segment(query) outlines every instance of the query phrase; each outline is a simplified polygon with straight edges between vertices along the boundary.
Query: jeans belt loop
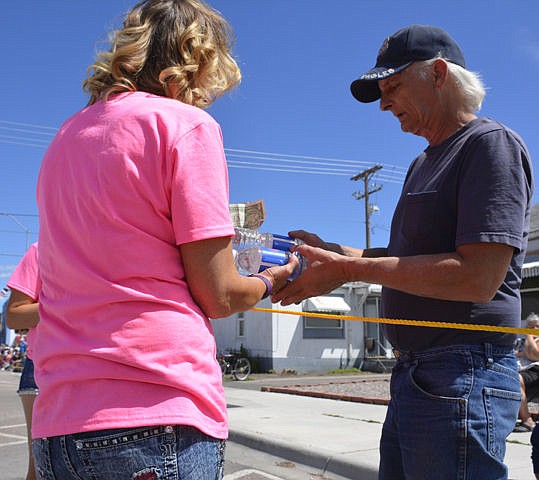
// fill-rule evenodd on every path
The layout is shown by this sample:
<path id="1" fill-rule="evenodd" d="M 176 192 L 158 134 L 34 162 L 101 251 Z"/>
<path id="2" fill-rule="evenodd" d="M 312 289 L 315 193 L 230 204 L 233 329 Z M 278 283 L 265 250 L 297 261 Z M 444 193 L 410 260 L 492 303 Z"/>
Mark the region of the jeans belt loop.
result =
<path id="1" fill-rule="evenodd" d="M 486 343 L 484 344 L 484 348 L 485 358 L 487 363 L 487 367 L 490 368 L 493 366 L 494 362 L 492 344 L 490 343 Z"/>

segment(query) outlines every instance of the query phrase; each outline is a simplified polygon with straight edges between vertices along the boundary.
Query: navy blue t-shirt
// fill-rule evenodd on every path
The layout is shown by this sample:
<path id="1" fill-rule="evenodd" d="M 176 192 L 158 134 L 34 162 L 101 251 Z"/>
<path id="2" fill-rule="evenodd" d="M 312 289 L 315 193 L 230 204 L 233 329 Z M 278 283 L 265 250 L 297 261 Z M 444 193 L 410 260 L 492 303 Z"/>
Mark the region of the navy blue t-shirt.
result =
<path id="1" fill-rule="evenodd" d="M 521 304 L 519 288 L 529 229 L 529 220 L 533 191 L 533 180 L 531 160 L 525 144 L 517 134 L 499 123 L 487 118 L 478 118 L 468 124 L 441 144 L 427 148 L 411 165 L 392 221 L 388 255 L 398 257 L 453 252 L 462 244 L 489 242 L 507 244 L 515 249 L 507 275 L 492 301 L 484 304 L 434 299 L 412 295 L 384 287 L 382 291 L 382 318 L 405 319 L 521 327 Z M 385 334 L 395 348 L 405 351 L 416 351 L 445 345 L 491 343 L 499 345 L 512 345 L 515 335 L 493 332 L 390 325 L 385 325 Z"/>

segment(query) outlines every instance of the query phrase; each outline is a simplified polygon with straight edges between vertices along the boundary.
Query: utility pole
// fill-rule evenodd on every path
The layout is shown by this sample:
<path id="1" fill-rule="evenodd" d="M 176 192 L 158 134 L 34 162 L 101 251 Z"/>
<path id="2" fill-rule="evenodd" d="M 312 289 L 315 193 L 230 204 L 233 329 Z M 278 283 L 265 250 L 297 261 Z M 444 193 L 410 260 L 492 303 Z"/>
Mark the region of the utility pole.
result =
<path id="1" fill-rule="evenodd" d="M 15 223 L 25 232 L 26 240 L 26 250 L 28 250 L 30 244 L 29 241 L 30 229 L 27 227 L 16 218 L 17 214 L 13 214 L 4 212 L 0 212 L 0 216 L 5 216 L 11 220 Z"/>
<path id="2" fill-rule="evenodd" d="M 365 198 L 365 213 L 366 235 L 366 248 L 370 248 L 370 221 L 371 209 L 369 203 L 369 195 L 374 193 L 382 189 L 382 186 L 377 186 L 375 185 L 373 189 L 369 191 L 369 180 L 376 172 L 383 167 L 379 165 L 375 165 L 375 166 L 360 173 L 350 178 L 352 181 L 363 180 L 364 182 L 364 193 L 358 192 L 354 192 L 353 196 L 358 200 Z"/>

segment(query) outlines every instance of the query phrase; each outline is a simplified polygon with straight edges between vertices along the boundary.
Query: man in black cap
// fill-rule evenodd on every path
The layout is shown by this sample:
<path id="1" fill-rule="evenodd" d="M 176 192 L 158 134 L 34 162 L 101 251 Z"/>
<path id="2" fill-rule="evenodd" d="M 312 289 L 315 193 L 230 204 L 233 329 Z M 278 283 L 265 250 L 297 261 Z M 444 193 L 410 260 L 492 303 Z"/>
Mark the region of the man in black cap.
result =
<path id="1" fill-rule="evenodd" d="M 308 259 L 310 266 L 298 279 L 272 296 L 272 300 L 286 305 L 329 292 L 346 282 L 363 281 L 383 285 L 381 317 L 386 318 L 520 327 L 521 312 L 519 291 L 522 264 L 526 250 L 533 188 L 531 160 L 524 142 L 516 133 L 492 119 L 476 117 L 486 91 L 478 75 L 467 70 L 462 50 L 446 31 L 433 26 L 411 25 L 385 39 L 374 67 L 352 83 L 351 92 L 358 101 L 366 103 L 380 100 L 380 109 L 395 114 L 403 130 L 426 138 L 429 144 L 410 166 L 394 215 L 388 248 L 360 250 L 323 241 L 317 235 L 300 230 L 289 233 L 308 244 L 293 248 Z M 516 359 L 513 352 L 514 335 L 483 329 L 469 330 L 398 325 L 383 326 L 397 358 L 391 381 L 391 397 L 380 443 L 380 479 L 507 479 L 507 467 L 503 464 L 506 438 L 514 427 L 520 402 L 520 393 Z"/>

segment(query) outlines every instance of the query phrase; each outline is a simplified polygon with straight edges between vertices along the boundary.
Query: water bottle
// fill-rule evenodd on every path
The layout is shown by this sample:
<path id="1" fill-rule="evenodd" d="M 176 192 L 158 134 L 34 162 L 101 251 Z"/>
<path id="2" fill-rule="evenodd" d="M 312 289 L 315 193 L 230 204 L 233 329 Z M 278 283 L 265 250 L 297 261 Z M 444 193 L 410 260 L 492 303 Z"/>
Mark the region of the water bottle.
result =
<path id="1" fill-rule="evenodd" d="M 290 247 L 294 245 L 299 245 L 303 243 L 301 240 L 290 238 L 292 237 L 269 233 L 262 233 L 257 230 L 249 229 L 247 228 L 235 227 L 235 235 L 232 241 L 233 248 L 238 251 L 254 246 L 258 246 L 285 251 L 289 251 Z"/>
<path id="2" fill-rule="evenodd" d="M 296 255 L 299 260 L 299 264 L 288 279 L 293 280 L 299 276 L 307 267 L 307 262 L 304 257 L 292 252 L 259 246 L 255 245 L 238 251 L 235 256 L 235 264 L 239 273 L 243 275 L 248 275 L 252 273 L 259 273 L 266 269 L 277 265 L 281 266 L 287 264 L 290 255 Z"/>

